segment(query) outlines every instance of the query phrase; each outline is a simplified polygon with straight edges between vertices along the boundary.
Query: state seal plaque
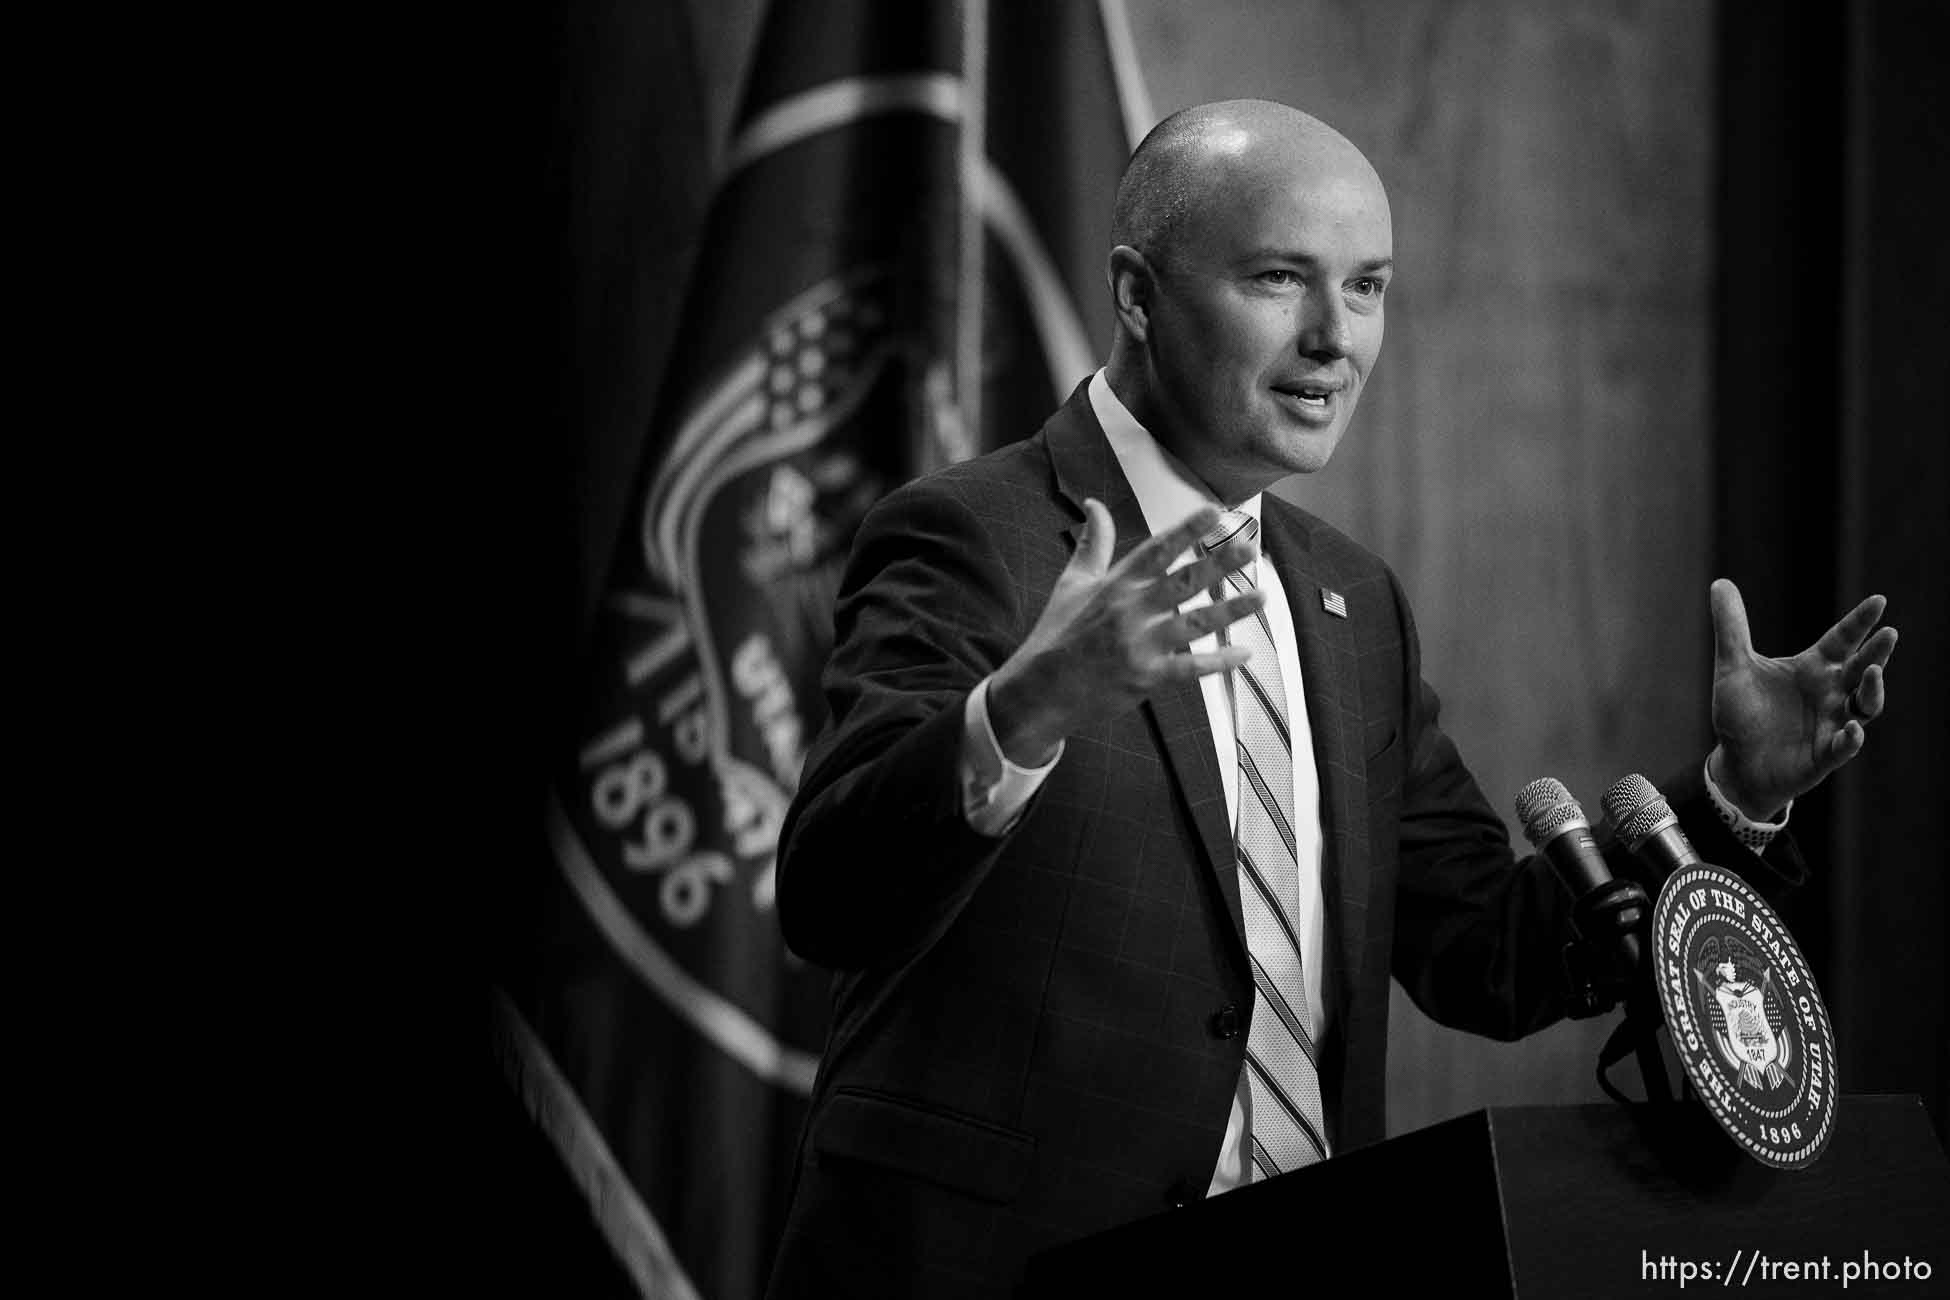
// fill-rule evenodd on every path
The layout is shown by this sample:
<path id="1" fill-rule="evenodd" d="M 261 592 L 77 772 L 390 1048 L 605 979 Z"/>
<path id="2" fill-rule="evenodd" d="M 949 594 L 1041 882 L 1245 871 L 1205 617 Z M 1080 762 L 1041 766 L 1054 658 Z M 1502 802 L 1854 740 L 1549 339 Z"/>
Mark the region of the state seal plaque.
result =
<path id="1" fill-rule="evenodd" d="M 1695 1092 L 1733 1140 L 1759 1162 L 1777 1168 L 1800 1169 L 1818 1159 L 1832 1134 L 1838 1093 L 1834 1043 L 1829 1016 L 1801 951 L 1773 909 L 1740 876 L 1711 864 L 1693 863 L 1672 874 L 1661 891 L 1652 919 L 1654 979 L 1671 1036 Z"/>

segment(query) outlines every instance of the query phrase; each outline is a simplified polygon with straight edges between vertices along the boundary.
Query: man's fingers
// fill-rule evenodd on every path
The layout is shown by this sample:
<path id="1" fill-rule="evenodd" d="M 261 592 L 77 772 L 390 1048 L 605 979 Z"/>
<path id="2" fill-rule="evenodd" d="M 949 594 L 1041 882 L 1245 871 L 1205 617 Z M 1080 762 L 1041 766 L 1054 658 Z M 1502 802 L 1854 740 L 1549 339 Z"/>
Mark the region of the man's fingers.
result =
<path id="1" fill-rule="evenodd" d="M 1251 658 L 1250 647 L 1230 645 L 1213 652 L 1195 653 L 1187 652 L 1170 655 L 1166 660 L 1163 675 L 1171 680 L 1189 680 L 1219 672 L 1230 671 L 1246 664 Z"/>
<path id="2" fill-rule="evenodd" d="M 1816 648 L 1824 657 L 1833 661 L 1843 660 L 1859 646 L 1875 627 L 1886 606 L 1886 599 L 1880 595 L 1872 595 L 1860 603 L 1825 633 L 1816 644 Z"/>
<path id="3" fill-rule="evenodd" d="M 1094 576 L 1104 574 L 1109 566 L 1115 543 L 1115 527 L 1107 508 L 1095 498 L 1088 498 L 1084 503 L 1086 518 L 1084 529 L 1076 552 L 1072 558 L 1072 565 L 1081 564 L 1085 572 Z"/>
<path id="4" fill-rule="evenodd" d="M 1730 669 L 1753 653 L 1748 620 L 1743 600 L 1736 586 L 1728 579 L 1717 579 L 1710 585 L 1709 596 L 1715 643 L 1715 669 Z"/>
<path id="5" fill-rule="evenodd" d="M 1898 641 L 1897 629 L 1890 627 L 1883 627 L 1876 630 L 1849 658 L 1846 668 L 1848 678 L 1859 682 L 1871 669 L 1881 669 L 1888 664 Z"/>
<path id="6" fill-rule="evenodd" d="M 1866 722 L 1879 716 L 1883 709 L 1885 701 L 1882 666 L 1871 662 L 1849 694 L 1848 704 L 1851 715 Z"/>
<path id="7" fill-rule="evenodd" d="M 1146 540 L 1126 556 L 1122 566 L 1144 574 L 1163 574 L 1176 556 L 1193 545 L 1218 522 L 1219 511 L 1217 507 L 1209 504 L 1202 506 L 1178 525 Z"/>
<path id="8" fill-rule="evenodd" d="M 1162 619 L 1157 626 L 1162 646 L 1180 647 L 1256 613 L 1265 605 L 1265 595 L 1257 589 L 1172 617 Z"/>
<path id="9" fill-rule="evenodd" d="M 1236 538 L 1212 553 L 1204 555 L 1154 580 L 1146 596 L 1152 608 L 1161 611 L 1174 608 L 1198 592 L 1216 585 L 1225 575 L 1242 568 L 1257 556 L 1256 542 L 1243 538 Z"/>
<path id="10" fill-rule="evenodd" d="M 1837 732 L 1831 744 L 1829 763 L 1833 766 L 1838 766 L 1856 756 L 1863 749 L 1866 739 L 1865 729 L 1859 721 L 1851 720 Z"/>

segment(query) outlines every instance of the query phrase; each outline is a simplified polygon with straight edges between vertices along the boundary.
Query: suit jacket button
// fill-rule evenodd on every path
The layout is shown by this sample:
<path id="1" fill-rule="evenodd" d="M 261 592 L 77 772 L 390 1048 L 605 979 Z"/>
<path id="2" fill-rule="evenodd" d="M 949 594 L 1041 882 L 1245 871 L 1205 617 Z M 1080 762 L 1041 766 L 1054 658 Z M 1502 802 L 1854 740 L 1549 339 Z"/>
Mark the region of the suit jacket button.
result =
<path id="1" fill-rule="evenodd" d="M 1205 1189 L 1196 1186 L 1188 1179 L 1180 1179 L 1172 1184 L 1165 1196 L 1171 1208 L 1183 1208 L 1203 1198 Z"/>
<path id="2" fill-rule="evenodd" d="M 1228 1004 L 1211 1016 L 1209 1023 L 1210 1031 L 1215 1037 L 1223 1040 L 1235 1037 L 1240 1030 L 1240 1018 L 1237 1006 L 1233 1004 Z"/>

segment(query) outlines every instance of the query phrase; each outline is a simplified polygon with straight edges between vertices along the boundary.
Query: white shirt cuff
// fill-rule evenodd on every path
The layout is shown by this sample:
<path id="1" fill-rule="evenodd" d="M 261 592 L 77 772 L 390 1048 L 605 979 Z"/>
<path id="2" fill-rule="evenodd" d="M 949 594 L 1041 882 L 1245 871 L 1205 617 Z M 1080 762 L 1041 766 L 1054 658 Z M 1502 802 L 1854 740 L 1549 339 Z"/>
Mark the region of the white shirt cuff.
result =
<path id="1" fill-rule="evenodd" d="M 1754 822 L 1727 799 L 1711 776 L 1709 759 L 1704 772 L 1706 789 L 1721 819 L 1744 846 L 1757 855 L 1763 853 L 1775 836 L 1786 828 L 1791 810 L 1792 800 L 1782 807 L 1777 820 L 1772 822 Z"/>
<path id="2" fill-rule="evenodd" d="M 1059 740 L 1055 755 L 1044 765 L 1028 769 L 1010 762 L 1000 749 L 987 708 L 988 678 L 984 678 L 967 698 L 964 711 L 964 731 L 961 760 L 962 809 L 971 827 L 983 835 L 1000 836 L 1011 829 L 1025 807 L 1061 758 L 1065 747 Z"/>

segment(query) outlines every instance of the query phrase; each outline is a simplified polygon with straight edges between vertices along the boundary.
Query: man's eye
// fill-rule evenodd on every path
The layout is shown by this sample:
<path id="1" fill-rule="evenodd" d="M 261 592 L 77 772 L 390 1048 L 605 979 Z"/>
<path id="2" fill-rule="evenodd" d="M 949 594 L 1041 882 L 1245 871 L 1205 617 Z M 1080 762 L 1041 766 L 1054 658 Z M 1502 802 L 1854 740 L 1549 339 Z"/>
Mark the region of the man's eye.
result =
<path id="1" fill-rule="evenodd" d="M 1374 277 L 1361 277 L 1350 283 L 1350 288 L 1357 296 L 1366 297 L 1380 297 L 1386 287 L 1384 282 Z"/>
<path id="2" fill-rule="evenodd" d="M 1260 273 L 1259 279 L 1263 282 L 1277 286 L 1283 286 L 1298 283 L 1297 273 L 1288 269 L 1270 269 Z"/>

